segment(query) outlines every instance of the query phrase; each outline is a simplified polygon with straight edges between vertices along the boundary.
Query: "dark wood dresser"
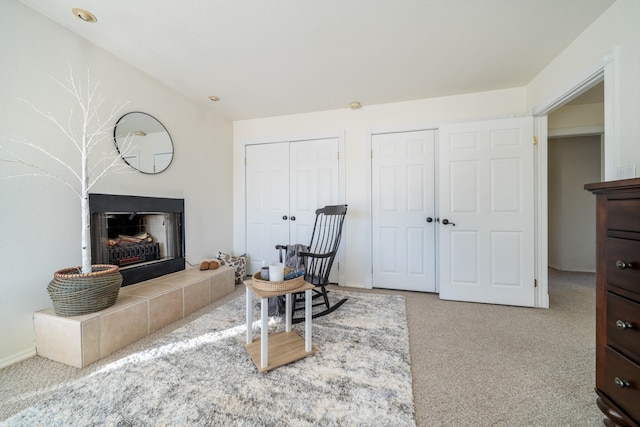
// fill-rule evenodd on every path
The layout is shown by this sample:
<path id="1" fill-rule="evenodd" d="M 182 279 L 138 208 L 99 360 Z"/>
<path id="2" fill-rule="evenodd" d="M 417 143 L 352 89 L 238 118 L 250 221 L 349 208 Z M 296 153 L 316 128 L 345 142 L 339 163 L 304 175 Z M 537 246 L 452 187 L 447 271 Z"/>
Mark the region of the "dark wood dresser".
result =
<path id="1" fill-rule="evenodd" d="M 596 381 L 597 405 L 607 417 L 603 423 L 608 426 L 638 426 L 640 422 L 640 178 L 590 184 L 584 187 L 597 196 L 597 219 L 596 242 L 597 249 L 596 310 Z"/>

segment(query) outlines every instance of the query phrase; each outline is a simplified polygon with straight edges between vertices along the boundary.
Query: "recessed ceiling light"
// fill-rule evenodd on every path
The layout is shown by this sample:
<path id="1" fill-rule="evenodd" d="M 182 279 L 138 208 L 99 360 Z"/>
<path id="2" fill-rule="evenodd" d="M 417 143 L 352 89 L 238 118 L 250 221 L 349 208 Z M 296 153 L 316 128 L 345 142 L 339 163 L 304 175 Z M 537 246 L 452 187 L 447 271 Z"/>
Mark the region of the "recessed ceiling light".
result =
<path id="1" fill-rule="evenodd" d="M 360 109 L 362 106 L 360 102 L 351 102 L 349 105 L 350 108 L 354 110 Z"/>
<path id="2" fill-rule="evenodd" d="M 214 95 L 210 96 L 209 97 L 209 98 L 211 101 L 216 102 L 220 100 L 221 99 L 217 96 L 212 96 Z"/>
<path id="3" fill-rule="evenodd" d="M 80 19 L 86 22 L 93 23 L 97 22 L 97 18 L 91 13 L 83 9 L 79 8 L 73 8 L 72 11 L 73 14 Z"/>

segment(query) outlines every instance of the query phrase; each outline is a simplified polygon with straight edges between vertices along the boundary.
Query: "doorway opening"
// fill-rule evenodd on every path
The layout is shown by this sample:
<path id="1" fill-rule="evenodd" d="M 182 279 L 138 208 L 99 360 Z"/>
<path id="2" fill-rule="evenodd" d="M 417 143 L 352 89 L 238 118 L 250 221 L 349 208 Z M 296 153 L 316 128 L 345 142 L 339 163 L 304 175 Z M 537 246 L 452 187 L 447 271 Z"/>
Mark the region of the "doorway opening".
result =
<path id="1" fill-rule="evenodd" d="M 548 275 L 550 245 L 549 238 L 550 219 L 549 215 L 549 180 L 548 157 L 549 145 L 554 142 L 547 137 L 563 137 L 592 134 L 601 135 L 600 179 L 595 181 L 611 180 L 617 177 L 616 166 L 616 131 L 617 127 L 615 109 L 618 89 L 616 82 L 617 55 L 615 50 L 610 54 L 603 57 L 602 61 L 569 86 L 554 99 L 543 105 L 536 107 L 532 112 L 535 118 L 535 131 L 539 142 L 536 163 L 537 178 L 536 189 L 536 280 L 537 284 L 536 295 L 536 307 L 549 308 Z M 572 101 L 578 102 L 581 95 L 588 97 L 594 94 L 589 92 L 596 87 L 603 94 L 599 109 L 599 125 L 587 124 L 575 124 L 556 128 L 550 125 L 553 113 L 558 113 L 562 107 L 568 108 Z M 583 230 L 584 233 L 596 234 L 593 230 Z"/>
<path id="2" fill-rule="evenodd" d="M 583 189 L 585 184 L 602 181 L 603 177 L 604 83 L 601 82 L 577 98 L 554 111 L 548 117 L 548 188 L 548 266 L 561 271 L 586 272 L 595 272 L 595 198 Z"/>

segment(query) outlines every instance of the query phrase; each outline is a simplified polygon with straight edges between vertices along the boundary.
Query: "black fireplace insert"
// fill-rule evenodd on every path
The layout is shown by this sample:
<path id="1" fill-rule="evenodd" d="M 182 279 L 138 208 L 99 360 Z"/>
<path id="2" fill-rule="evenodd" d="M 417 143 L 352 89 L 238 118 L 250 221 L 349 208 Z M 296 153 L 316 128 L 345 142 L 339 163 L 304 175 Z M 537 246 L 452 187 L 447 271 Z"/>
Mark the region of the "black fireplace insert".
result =
<path id="1" fill-rule="evenodd" d="M 93 264 L 112 264 L 119 265 L 123 280 L 123 286 L 133 284 L 185 269 L 184 214 L 184 199 L 178 199 L 122 195 L 90 194 L 89 199 L 91 218 L 92 260 Z"/>

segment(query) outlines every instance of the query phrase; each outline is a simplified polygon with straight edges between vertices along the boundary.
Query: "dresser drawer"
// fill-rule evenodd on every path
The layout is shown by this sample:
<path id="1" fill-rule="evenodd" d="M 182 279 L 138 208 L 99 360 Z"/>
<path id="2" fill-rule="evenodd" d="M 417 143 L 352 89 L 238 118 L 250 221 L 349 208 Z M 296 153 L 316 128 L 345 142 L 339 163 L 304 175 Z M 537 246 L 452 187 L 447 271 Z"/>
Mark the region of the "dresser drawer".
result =
<path id="1" fill-rule="evenodd" d="M 607 237 L 606 244 L 606 282 L 619 287 L 640 294 L 640 241 L 610 237 Z"/>
<path id="2" fill-rule="evenodd" d="M 607 220 L 606 228 L 608 229 L 640 232 L 640 222 L 638 219 L 638 212 L 640 212 L 640 199 L 634 198 L 630 199 L 621 199 L 617 200 L 613 199 L 608 201 Z"/>
<path id="3" fill-rule="evenodd" d="M 603 384 L 598 384 L 598 388 L 604 392 L 611 399 L 623 410 L 634 419 L 640 419 L 640 378 L 640 366 L 632 362 L 609 347 L 606 347 L 604 361 L 604 377 Z"/>
<path id="4" fill-rule="evenodd" d="M 607 292 L 607 317 L 606 321 L 607 339 L 607 344 L 617 349 L 620 348 L 624 349 L 624 353 L 633 354 L 632 359 L 636 358 L 640 358 L 640 304 Z"/>

